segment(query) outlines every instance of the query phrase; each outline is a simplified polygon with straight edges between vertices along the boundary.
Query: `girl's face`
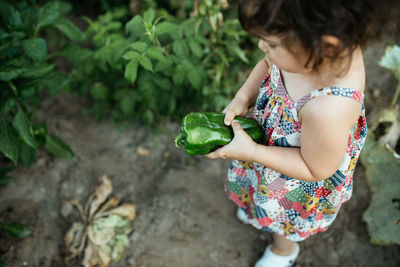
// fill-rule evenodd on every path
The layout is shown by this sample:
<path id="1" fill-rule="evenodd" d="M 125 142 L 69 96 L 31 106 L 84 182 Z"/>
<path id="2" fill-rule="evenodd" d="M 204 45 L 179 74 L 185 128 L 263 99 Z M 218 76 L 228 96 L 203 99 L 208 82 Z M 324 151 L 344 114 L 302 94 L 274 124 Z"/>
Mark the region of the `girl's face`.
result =
<path id="1" fill-rule="evenodd" d="M 275 64 L 279 68 L 284 71 L 292 73 L 302 73 L 311 71 L 313 69 L 310 67 L 305 67 L 308 57 L 307 53 L 300 43 L 294 43 L 292 46 L 292 50 L 290 51 L 282 44 L 281 37 L 274 35 L 268 35 L 261 38 L 258 44 L 259 48 L 266 53 L 265 59 L 270 65 Z"/>

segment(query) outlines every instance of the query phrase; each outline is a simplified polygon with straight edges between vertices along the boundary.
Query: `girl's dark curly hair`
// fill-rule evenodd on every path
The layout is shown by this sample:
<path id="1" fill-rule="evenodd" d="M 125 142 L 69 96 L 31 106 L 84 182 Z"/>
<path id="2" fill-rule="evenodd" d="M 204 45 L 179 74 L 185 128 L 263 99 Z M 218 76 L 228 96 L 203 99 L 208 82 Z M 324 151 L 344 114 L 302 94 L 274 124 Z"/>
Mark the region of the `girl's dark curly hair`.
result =
<path id="1" fill-rule="evenodd" d="M 240 0 L 239 5 L 239 19 L 243 28 L 247 31 L 260 37 L 264 35 L 280 35 L 283 39 L 283 44 L 290 50 L 290 44 L 294 41 L 300 41 L 305 49 L 309 52 L 309 56 L 306 66 L 312 63 L 311 67 L 315 70 L 321 65 L 325 57 L 324 52 L 326 45 L 322 40 L 322 36 L 327 35 L 332 35 L 340 39 L 340 45 L 334 51 L 336 52 L 330 58 L 331 62 L 336 61 L 342 55 L 344 51 L 349 51 L 350 57 L 355 48 L 365 45 L 367 40 L 378 36 L 382 31 L 382 27 L 395 17 L 397 12 L 392 12 L 399 9 L 399 0 Z"/>

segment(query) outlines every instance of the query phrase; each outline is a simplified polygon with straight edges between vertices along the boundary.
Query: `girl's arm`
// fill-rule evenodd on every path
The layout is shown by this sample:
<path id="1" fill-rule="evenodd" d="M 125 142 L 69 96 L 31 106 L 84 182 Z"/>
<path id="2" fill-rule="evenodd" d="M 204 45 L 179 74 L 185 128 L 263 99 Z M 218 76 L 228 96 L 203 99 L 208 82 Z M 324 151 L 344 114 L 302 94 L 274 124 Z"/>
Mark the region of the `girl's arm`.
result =
<path id="1" fill-rule="evenodd" d="M 229 126 L 233 119 L 237 115 L 246 115 L 249 107 L 251 107 L 256 101 L 258 95 L 259 89 L 260 84 L 264 78 L 269 68 L 268 63 L 263 59 L 254 67 L 246 81 L 238 91 L 235 96 L 229 104 L 224 110 L 225 114 L 225 124 Z"/>
<path id="2" fill-rule="evenodd" d="M 302 109 L 301 148 L 289 147 L 267 146 L 255 143 L 243 130 L 237 122 L 232 124 L 235 136 L 231 143 L 207 155 L 210 158 L 229 158 L 259 163 L 278 172 L 290 177 L 306 181 L 317 181 L 326 179 L 333 175 L 339 167 L 344 157 L 347 147 L 350 129 L 353 127 L 360 113 L 360 104 L 351 99 L 338 96 L 323 96 L 309 101 Z"/>

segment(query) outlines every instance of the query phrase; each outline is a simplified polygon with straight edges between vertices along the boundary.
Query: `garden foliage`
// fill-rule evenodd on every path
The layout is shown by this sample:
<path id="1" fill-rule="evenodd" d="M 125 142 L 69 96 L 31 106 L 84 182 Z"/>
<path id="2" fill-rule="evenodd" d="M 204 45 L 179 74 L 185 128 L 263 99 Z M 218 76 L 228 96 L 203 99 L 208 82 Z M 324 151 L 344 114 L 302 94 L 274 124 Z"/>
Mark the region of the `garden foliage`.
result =
<path id="1" fill-rule="evenodd" d="M 58 52 L 74 63 L 70 78 L 74 81 L 74 90 L 90 98 L 92 103 L 91 110 L 98 118 L 110 118 L 116 121 L 129 121 L 134 120 L 150 124 L 171 118 L 180 120 L 189 110 L 210 111 L 221 111 L 232 97 L 247 73 L 250 61 L 256 59 L 256 55 L 246 53 L 239 45 L 250 41 L 236 18 L 223 19 L 223 1 L 201 1 L 192 14 L 185 17 L 171 16 L 166 9 L 146 9 L 143 13 L 130 17 L 126 8 L 118 8 L 101 15 L 95 20 L 85 18 L 89 25 L 85 33 L 90 48 L 67 44 Z"/>
<path id="2" fill-rule="evenodd" d="M 0 67 L 0 152 L 14 163 L 28 167 L 34 162 L 38 148 L 44 146 L 50 152 L 58 156 L 73 157 L 73 153 L 68 146 L 58 137 L 48 134 L 44 124 L 32 123 L 32 117 L 42 100 L 41 93 L 46 89 L 53 95 L 69 86 L 68 76 L 56 69 L 46 40 L 38 35 L 44 30 L 51 28 L 57 29 L 57 34 L 61 34 L 71 39 L 77 39 L 80 32 L 73 23 L 62 17 L 72 8 L 69 4 L 58 2 L 50 2 L 39 8 L 31 5 L 26 2 L 19 2 L 13 5 L 3 1 L 0 4 L 1 23 L 0 30 L 0 59 L 2 63 Z M 0 184 L 4 184 L 9 178 L 4 170 L 1 170 Z"/>
<path id="3" fill-rule="evenodd" d="M 385 54 L 379 64 L 392 72 L 399 82 L 390 106 L 380 111 L 376 117 L 372 117 L 372 121 L 366 144 L 363 150 L 361 158 L 363 164 L 366 168 L 366 176 L 371 187 L 372 195 L 371 202 L 368 208 L 363 214 L 363 218 L 367 225 L 371 240 L 371 243 L 384 245 L 395 244 L 400 244 L 400 158 L 397 152 L 400 134 L 400 118 L 399 109 L 397 102 L 400 91 L 400 47 L 396 46 L 389 46 Z M 380 128 L 383 128 L 383 136 L 378 136 Z"/>

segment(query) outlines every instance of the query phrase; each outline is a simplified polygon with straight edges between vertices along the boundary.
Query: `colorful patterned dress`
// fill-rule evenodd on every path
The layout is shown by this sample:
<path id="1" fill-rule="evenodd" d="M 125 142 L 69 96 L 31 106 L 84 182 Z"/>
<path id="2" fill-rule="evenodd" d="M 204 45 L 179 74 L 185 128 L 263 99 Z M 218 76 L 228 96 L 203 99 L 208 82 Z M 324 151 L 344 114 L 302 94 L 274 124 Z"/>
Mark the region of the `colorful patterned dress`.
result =
<path id="1" fill-rule="evenodd" d="M 296 102 L 292 101 L 284 87 L 279 70 L 274 64 L 261 84 L 256 104 L 251 115 L 263 128 L 267 137 L 269 146 L 300 147 L 301 123 L 298 119 L 298 114 L 303 105 L 309 100 L 319 96 L 332 95 L 348 97 L 362 103 L 362 109 L 357 124 L 350 130 L 348 144 L 344 159 L 336 173 L 328 179 L 316 182 L 308 182 L 286 176 L 260 164 L 235 160 L 229 169 L 225 189 L 230 199 L 245 211 L 252 225 L 265 231 L 272 232 L 282 235 L 293 241 L 301 241 L 312 235 L 326 230 L 336 217 L 341 205 L 351 197 L 353 185 L 353 174 L 355 166 L 366 138 L 367 130 L 363 100 L 363 94 L 359 91 L 351 89 L 336 87 L 323 88 L 312 92 Z"/>

